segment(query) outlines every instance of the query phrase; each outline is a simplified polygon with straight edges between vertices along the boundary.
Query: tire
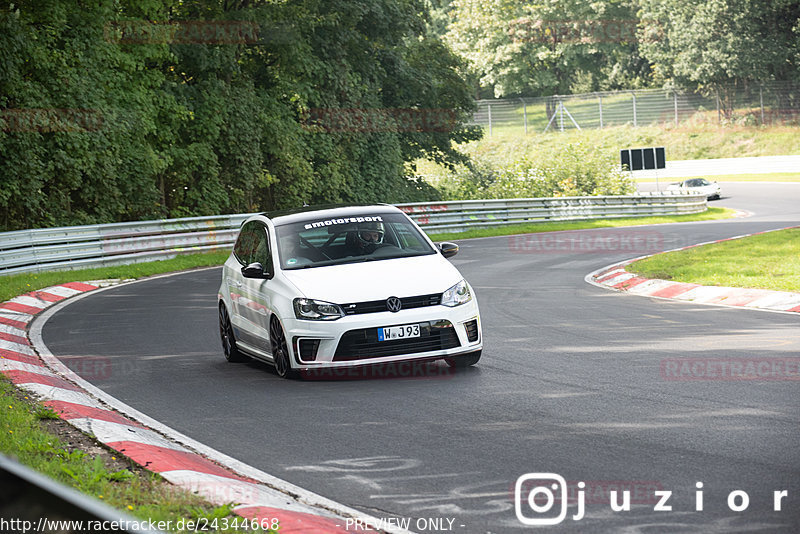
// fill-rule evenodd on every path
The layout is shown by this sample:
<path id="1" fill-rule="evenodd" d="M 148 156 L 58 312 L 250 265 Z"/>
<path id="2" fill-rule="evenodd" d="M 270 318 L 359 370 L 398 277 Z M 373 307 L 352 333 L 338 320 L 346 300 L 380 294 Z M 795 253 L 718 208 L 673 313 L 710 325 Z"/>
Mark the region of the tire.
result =
<path id="1" fill-rule="evenodd" d="M 279 321 L 273 317 L 270 324 L 270 341 L 275 368 L 276 372 L 279 377 L 288 379 L 296 377 L 296 372 L 291 367 L 289 352 L 285 336 Z"/>
<path id="2" fill-rule="evenodd" d="M 445 360 L 448 366 L 455 368 L 463 368 L 475 365 L 480 359 L 482 351 L 481 350 L 474 352 L 470 353 L 447 358 Z"/>
<path id="3" fill-rule="evenodd" d="M 219 326 L 224 356 L 228 362 L 236 363 L 245 361 L 248 359 L 245 355 L 241 353 L 237 347 L 229 315 L 224 303 L 220 302 L 219 309 Z"/>

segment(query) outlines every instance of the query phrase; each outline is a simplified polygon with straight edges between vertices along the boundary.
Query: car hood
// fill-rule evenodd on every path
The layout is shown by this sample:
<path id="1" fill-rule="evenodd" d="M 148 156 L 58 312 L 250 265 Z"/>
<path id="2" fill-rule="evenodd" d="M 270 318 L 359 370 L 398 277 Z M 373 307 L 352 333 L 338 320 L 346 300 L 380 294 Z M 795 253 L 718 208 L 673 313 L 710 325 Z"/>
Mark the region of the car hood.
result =
<path id="1" fill-rule="evenodd" d="M 433 254 L 419 257 L 390 259 L 283 271 L 283 275 L 306 297 L 341 304 L 385 299 L 391 296 L 403 297 L 439 293 L 443 292 L 460 281 L 463 277 L 451 263 L 439 254 Z"/>

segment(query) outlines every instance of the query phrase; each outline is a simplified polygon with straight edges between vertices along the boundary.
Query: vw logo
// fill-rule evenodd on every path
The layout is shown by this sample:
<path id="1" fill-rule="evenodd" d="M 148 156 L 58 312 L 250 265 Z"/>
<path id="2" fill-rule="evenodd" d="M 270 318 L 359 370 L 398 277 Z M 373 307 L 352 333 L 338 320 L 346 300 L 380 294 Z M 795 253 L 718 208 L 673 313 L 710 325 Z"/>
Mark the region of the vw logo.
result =
<path id="1" fill-rule="evenodd" d="M 389 311 L 394 312 L 399 312 L 402 307 L 402 303 L 400 299 L 396 297 L 389 297 L 386 302 L 386 306 Z"/>

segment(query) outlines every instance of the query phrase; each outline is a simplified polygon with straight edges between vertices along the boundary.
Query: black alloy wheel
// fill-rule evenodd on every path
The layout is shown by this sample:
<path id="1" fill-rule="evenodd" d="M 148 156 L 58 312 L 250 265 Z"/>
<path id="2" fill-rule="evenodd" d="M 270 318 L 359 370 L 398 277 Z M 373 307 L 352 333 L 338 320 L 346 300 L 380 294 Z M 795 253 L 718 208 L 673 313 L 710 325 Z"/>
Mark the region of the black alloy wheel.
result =
<path id="1" fill-rule="evenodd" d="M 242 354 L 237 348 L 229 315 L 223 302 L 219 304 L 219 322 L 220 334 L 224 355 L 227 361 L 236 363 L 246 361 L 247 357 Z"/>
<path id="2" fill-rule="evenodd" d="M 295 372 L 291 368 L 289 357 L 289 352 L 284 333 L 278 319 L 272 318 L 270 326 L 270 339 L 275 369 L 277 374 L 282 378 L 291 378 L 295 376 Z"/>

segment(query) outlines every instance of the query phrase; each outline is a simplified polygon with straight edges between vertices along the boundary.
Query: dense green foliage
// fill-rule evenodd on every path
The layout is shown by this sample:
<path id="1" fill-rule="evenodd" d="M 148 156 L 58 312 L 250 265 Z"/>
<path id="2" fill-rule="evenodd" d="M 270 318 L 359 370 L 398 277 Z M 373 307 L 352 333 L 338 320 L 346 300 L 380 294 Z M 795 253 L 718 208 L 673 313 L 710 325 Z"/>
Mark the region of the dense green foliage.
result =
<path id="1" fill-rule="evenodd" d="M 461 76 L 462 62 L 428 31 L 425 3 L 420 0 L 293 1 L 269 0 L 145 0 L 29 0 L 19 5 L 5 3 L 0 9 L 0 230 L 251 211 L 297 206 L 307 203 L 430 200 L 437 193 L 423 182 L 408 179 L 416 158 L 427 158 L 450 165 L 465 161 L 451 143 L 477 139 L 481 133 L 462 126 L 473 106 L 469 87 Z"/>
<path id="2" fill-rule="evenodd" d="M 800 3 L 794 0 L 653 0 L 640 0 L 642 7 L 641 37 L 643 54 L 652 62 L 655 83 L 665 83 L 719 95 L 723 111 L 729 116 L 733 110 L 735 94 L 751 85 L 770 80 L 793 81 L 800 79 Z"/>
<path id="3" fill-rule="evenodd" d="M 797 79 L 800 48 L 800 4 L 793 0 L 719 0 L 711 2 L 704 0 L 640 0 L 642 6 L 641 45 L 648 58 L 653 62 L 656 81 L 673 81 L 680 86 L 691 87 L 721 86 L 733 82 Z"/>

